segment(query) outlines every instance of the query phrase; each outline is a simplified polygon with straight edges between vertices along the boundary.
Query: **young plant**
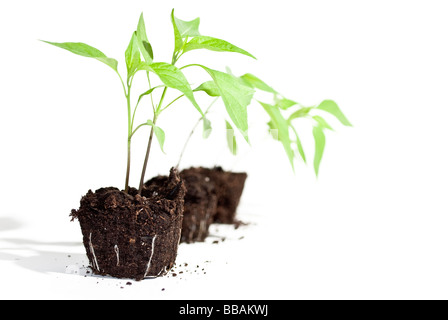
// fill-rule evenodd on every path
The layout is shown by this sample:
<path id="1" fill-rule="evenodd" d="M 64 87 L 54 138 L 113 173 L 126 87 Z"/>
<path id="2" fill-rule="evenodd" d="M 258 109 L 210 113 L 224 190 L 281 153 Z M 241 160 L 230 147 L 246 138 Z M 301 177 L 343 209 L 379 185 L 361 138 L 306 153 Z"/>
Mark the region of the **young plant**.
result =
<path id="1" fill-rule="evenodd" d="M 326 141 L 325 130 L 334 130 L 323 117 L 317 114 L 313 115 L 316 110 L 322 110 L 334 115 L 344 126 L 352 126 L 335 102 L 331 100 L 325 100 L 316 106 L 309 107 L 305 107 L 289 99 L 275 99 L 274 104 L 270 104 L 259 102 L 269 115 L 271 119 L 268 124 L 271 133 L 275 133 L 274 138 L 281 142 L 292 166 L 294 170 L 294 160 L 297 152 L 305 163 L 307 162 L 306 156 L 294 122 L 297 118 L 304 118 L 314 121 L 312 134 L 313 133 L 315 148 L 314 159 L 313 163 L 316 176 L 318 176 L 321 162 L 324 152 Z M 289 111 L 289 116 L 283 115 Z"/>
<path id="2" fill-rule="evenodd" d="M 294 171 L 294 161 L 298 153 L 303 161 L 307 163 L 306 156 L 294 121 L 299 118 L 305 118 L 313 121 L 313 134 L 315 147 L 314 160 L 314 170 L 317 177 L 324 152 L 326 141 L 325 134 L 325 130 L 334 130 L 323 117 L 317 114 L 313 115 L 316 110 L 321 110 L 334 115 L 344 126 L 352 126 L 341 110 L 335 102 L 331 100 L 325 100 L 316 106 L 304 107 L 299 103 L 285 97 L 261 80 L 253 75 L 247 74 L 243 77 L 251 87 L 273 94 L 273 103 L 266 103 L 258 101 L 269 116 L 271 120 L 267 123 L 272 137 L 282 143 L 283 147 L 291 165 Z"/>
<path id="3" fill-rule="evenodd" d="M 324 100 L 319 105 L 308 107 L 303 106 L 299 103 L 284 97 L 278 92 L 259 78 L 252 74 L 247 73 L 238 78 L 255 91 L 261 91 L 272 94 L 272 103 L 258 102 L 269 116 L 270 120 L 267 124 L 271 135 L 274 139 L 282 143 L 283 147 L 291 165 L 294 171 L 295 158 L 299 155 L 303 162 L 307 163 L 305 152 L 301 141 L 299 137 L 297 125 L 295 120 L 302 118 L 313 121 L 313 135 L 315 147 L 314 160 L 314 170 L 317 177 L 319 170 L 325 147 L 326 141 L 325 130 L 334 130 L 323 117 L 316 113 L 316 111 L 324 111 L 334 116 L 345 126 L 352 126 L 352 125 L 335 102 L 331 100 Z M 181 153 L 177 167 L 179 167 L 181 160 L 189 142 L 194 132 L 202 121 L 204 130 L 204 139 L 209 137 L 211 130 L 211 124 L 209 120 L 203 117 L 198 120 L 187 140 Z M 226 139 L 228 148 L 233 155 L 236 155 L 238 151 L 234 127 L 226 120 Z M 207 110 L 207 114 L 212 106 L 220 96 L 220 92 L 213 82 L 206 82 L 196 89 L 204 91 L 211 97 L 216 98 Z M 256 97 L 252 94 L 250 104 Z"/>
<path id="4" fill-rule="evenodd" d="M 129 181 L 131 166 L 131 144 L 133 136 L 142 127 L 147 126 L 151 128 L 139 185 L 139 194 L 141 194 L 154 135 L 157 139 L 162 150 L 165 142 L 165 132 L 157 124 L 159 118 L 163 112 L 181 98 L 186 97 L 200 114 L 202 119 L 207 123 L 206 115 L 196 101 L 194 92 L 203 91 L 209 94 L 218 94 L 223 100 L 228 114 L 233 123 L 243 134 L 247 141 L 248 126 L 247 119 L 247 108 L 255 91 L 241 79 L 232 75 L 210 68 L 198 63 L 177 67 L 176 64 L 183 55 L 191 51 L 203 49 L 219 52 L 235 52 L 254 58 L 250 53 L 224 40 L 208 36 L 201 35 L 199 31 L 199 18 L 189 21 L 184 21 L 175 17 L 174 10 L 170 13 L 174 34 L 174 47 L 171 62 L 155 62 L 153 50 L 148 38 L 143 15 L 141 15 L 136 29 L 132 34 L 130 42 L 125 52 L 126 74 L 124 78 L 119 73 L 117 60 L 106 56 L 102 51 L 84 43 L 66 42 L 60 43 L 43 41 L 47 43 L 69 51 L 78 55 L 95 59 L 107 65 L 113 70 L 120 80 L 126 100 L 128 129 L 127 134 L 127 163 L 125 181 L 125 192 L 129 192 Z M 205 82 L 193 91 L 182 70 L 191 67 L 198 67 L 205 71 L 211 79 Z M 139 95 L 136 103 L 132 104 L 131 94 L 133 82 L 136 74 L 141 71 L 145 71 L 149 89 Z M 143 98 L 149 95 L 151 99 L 152 115 L 146 122 L 136 125 L 135 118 L 138 108 Z M 166 103 L 165 99 L 169 89 L 174 89 L 181 94 L 174 99 Z M 152 75 L 156 75 L 162 84 L 153 85 Z M 154 95 L 156 91 L 161 91 L 157 103 L 154 103 L 155 99 Z M 217 92 L 214 93 L 209 92 L 211 87 Z"/>

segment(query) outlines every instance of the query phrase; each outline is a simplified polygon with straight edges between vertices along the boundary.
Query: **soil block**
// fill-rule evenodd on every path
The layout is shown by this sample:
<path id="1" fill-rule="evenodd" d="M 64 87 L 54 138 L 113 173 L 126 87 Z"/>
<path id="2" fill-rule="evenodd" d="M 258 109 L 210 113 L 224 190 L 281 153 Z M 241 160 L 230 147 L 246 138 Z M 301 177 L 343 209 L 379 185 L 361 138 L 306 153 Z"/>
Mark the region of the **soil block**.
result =
<path id="1" fill-rule="evenodd" d="M 217 211 L 218 198 L 217 197 L 214 184 L 211 179 L 202 173 L 200 169 L 196 168 L 191 168 L 182 171 L 180 175 L 186 186 L 187 190 L 185 198 L 185 204 L 183 226 L 181 241 L 186 243 L 201 242 L 205 240 L 209 233 L 209 227 L 214 221 L 214 217 Z"/>
<path id="2" fill-rule="evenodd" d="M 202 174 L 200 169 L 196 168 L 191 168 L 181 172 L 180 175 L 186 186 L 186 190 L 182 229 L 181 242 L 190 243 L 204 241 L 208 234 L 208 230 L 211 223 L 213 223 L 217 207 L 217 198 L 215 191 L 214 183 L 207 177 Z M 156 184 L 160 181 L 167 178 L 163 176 L 158 176 L 146 182 L 145 185 L 149 191 L 151 185 Z"/>
<path id="3" fill-rule="evenodd" d="M 171 169 L 169 177 L 162 178 L 147 186 L 143 196 L 139 196 L 136 189 L 131 188 L 129 194 L 112 187 L 100 189 L 94 192 L 90 190 L 81 200 L 80 208 L 71 212 L 72 220 L 76 218 L 79 220 L 83 236 L 83 241 L 91 267 L 96 274 L 113 276 L 119 278 L 129 278 L 141 280 L 147 277 L 155 277 L 164 275 L 174 266 L 181 234 L 181 230 L 184 206 L 185 186 L 178 173 L 175 169 Z"/>
<path id="4" fill-rule="evenodd" d="M 235 222 L 236 211 L 240 201 L 244 188 L 247 177 L 247 173 L 241 173 L 225 171 L 220 167 L 213 168 L 201 168 L 199 169 L 204 176 L 209 178 L 215 184 L 215 190 L 218 200 L 216 213 L 214 216 L 214 223 L 232 224 Z"/>

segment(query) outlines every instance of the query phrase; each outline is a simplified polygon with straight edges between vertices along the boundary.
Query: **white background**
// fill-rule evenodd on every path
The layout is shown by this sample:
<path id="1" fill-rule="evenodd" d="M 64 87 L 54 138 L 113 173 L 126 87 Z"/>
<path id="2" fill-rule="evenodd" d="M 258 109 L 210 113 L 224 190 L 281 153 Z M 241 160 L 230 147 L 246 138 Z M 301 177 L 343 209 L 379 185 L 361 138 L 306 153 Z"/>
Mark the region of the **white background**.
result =
<path id="1" fill-rule="evenodd" d="M 3 1 L 0 5 L 1 48 L 0 53 L 0 146 L 0 298 L 97 299 L 105 298 L 142 299 L 281 299 L 448 299 L 447 162 L 448 19 L 446 1 L 231 1 L 77 1 Z M 231 53 L 193 52 L 178 64 L 198 62 L 223 71 L 229 65 L 235 74 L 254 73 L 288 97 L 309 106 L 328 98 L 336 101 L 355 127 L 347 128 L 328 118 L 336 131 L 328 134 L 327 147 L 318 180 L 314 176 L 311 162 L 307 167 L 298 161 L 293 175 L 281 145 L 270 140 L 265 131 L 265 116 L 254 103 L 249 110 L 252 146 L 248 148 L 241 140 L 239 157 L 229 156 L 223 139 L 222 105 L 217 105 L 212 115 L 215 130 L 209 140 L 203 141 L 198 131 L 185 158 L 184 166 L 220 164 L 227 169 L 247 171 L 250 175 L 239 211 L 240 218 L 252 224 L 237 230 L 213 227 L 212 232 L 227 236 L 225 243 L 180 245 L 178 263 L 190 263 L 183 277 L 169 277 L 124 285 L 127 281 L 70 274 L 72 270 L 86 262 L 78 224 L 69 222 L 68 214 L 88 189 L 124 185 L 126 138 L 126 108 L 121 86 L 114 72 L 97 61 L 79 57 L 38 41 L 80 41 L 94 46 L 119 61 L 120 71 L 124 72 L 124 52 L 142 11 L 157 61 L 170 61 L 173 41 L 169 12 L 175 7 L 177 17 L 187 21 L 201 16 L 200 33 L 225 39 L 253 53 L 259 60 Z M 166 172 L 177 160 L 182 144 L 198 116 L 190 104 L 182 100 L 161 116 L 160 125 L 167 133 L 166 156 L 154 147 L 147 177 Z M 146 128 L 137 134 L 133 147 L 132 185 L 137 185 L 148 132 Z M 304 134 L 303 141 L 310 160 L 313 153 L 312 136 Z M 204 75 L 187 72 L 187 77 L 197 84 Z M 193 275 L 196 264 L 206 268 L 207 274 Z M 139 115 L 145 121 L 150 111 L 147 104 Z M 202 104 L 209 100 L 198 96 Z"/>

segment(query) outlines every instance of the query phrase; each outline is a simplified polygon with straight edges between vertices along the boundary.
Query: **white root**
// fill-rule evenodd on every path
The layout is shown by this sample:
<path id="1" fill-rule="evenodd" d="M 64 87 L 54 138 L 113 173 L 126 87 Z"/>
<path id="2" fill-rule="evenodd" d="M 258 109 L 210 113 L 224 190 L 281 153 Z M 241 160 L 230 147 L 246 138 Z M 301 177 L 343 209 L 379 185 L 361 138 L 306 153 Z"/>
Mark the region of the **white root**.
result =
<path id="1" fill-rule="evenodd" d="M 193 236 L 196 229 L 196 225 L 193 223 L 190 230 L 188 238 L 190 242 L 193 240 Z"/>
<path id="2" fill-rule="evenodd" d="M 159 276 L 163 273 L 166 273 L 167 271 L 167 267 L 165 267 L 167 266 L 163 267 L 160 271 L 157 276 Z"/>
<path id="3" fill-rule="evenodd" d="M 210 216 L 210 213 L 208 213 L 204 219 L 200 222 L 200 227 L 199 232 L 197 237 L 197 241 L 200 241 L 202 236 L 203 232 L 206 232 L 207 226 L 208 221 Z"/>
<path id="4" fill-rule="evenodd" d="M 152 240 L 152 249 L 151 254 L 147 267 L 145 274 L 145 278 L 146 277 L 150 269 L 153 256 L 154 255 L 155 241 L 157 237 L 157 235 L 155 235 Z"/>
<path id="5" fill-rule="evenodd" d="M 205 225 L 206 221 L 202 220 L 201 219 L 199 231 L 197 236 L 197 240 L 199 240 L 201 237 L 202 233 L 205 228 Z"/>
<path id="6" fill-rule="evenodd" d="M 182 233 L 182 229 L 180 228 L 178 228 L 179 232 L 178 242 L 177 243 L 177 247 L 179 247 L 181 240 Z"/>
<path id="7" fill-rule="evenodd" d="M 94 260 L 93 263 L 94 261 L 94 265 L 93 267 L 97 269 L 99 272 L 100 270 L 99 266 L 95 253 L 94 248 L 92 242 L 92 233 L 90 233 L 89 240 L 89 244 L 90 250 L 93 256 Z"/>
<path id="8" fill-rule="evenodd" d="M 119 249 L 117 245 L 115 245 L 114 248 L 115 254 L 116 252 L 117 260 L 117 266 L 119 266 L 120 259 L 119 258 Z"/>

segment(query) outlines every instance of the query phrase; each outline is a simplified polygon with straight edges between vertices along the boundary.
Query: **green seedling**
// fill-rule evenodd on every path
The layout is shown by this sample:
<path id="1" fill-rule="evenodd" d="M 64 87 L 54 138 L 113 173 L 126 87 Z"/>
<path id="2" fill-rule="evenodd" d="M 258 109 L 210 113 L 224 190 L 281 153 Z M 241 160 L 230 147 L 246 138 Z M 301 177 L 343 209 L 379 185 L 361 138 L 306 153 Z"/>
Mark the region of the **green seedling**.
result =
<path id="1" fill-rule="evenodd" d="M 192 51 L 203 49 L 219 52 L 232 52 L 255 58 L 250 53 L 226 41 L 216 38 L 202 35 L 199 31 L 199 18 L 189 21 L 184 21 L 176 17 L 173 10 L 170 15 L 174 33 L 174 48 L 170 63 L 155 61 L 153 49 L 149 41 L 143 15 L 141 15 L 136 29 L 132 34 L 130 42 L 125 52 L 126 77 L 122 77 L 118 70 L 118 61 L 107 56 L 99 50 L 85 43 L 73 42 L 66 42 L 60 43 L 43 41 L 47 43 L 69 51 L 78 55 L 95 59 L 107 65 L 113 70 L 120 80 L 126 100 L 128 129 L 127 134 L 127 162 L 125 182 L 125 192 L 129 192 L 129 179 L 131 167 L 131 146 L 132 138 L 140 128 L 147 126 L 151 128 L 139 185 L 139 193 L 141 194 L 153 139 L 155 135 L 163 151 L 165 140 L 165 132 L 157 124 L 159 118 L 164 111 L 180 99 L 185 97 L 201 115 L 201 119 L 205 125 L 209 124 L 205 114 L 195 99 L 195 93 L 202 91 L 211 96 L 218 96 L 222 98 L 229 117 L 235 127 L 243 134 L 244 138 L 248 141 L 248 134 L 247 107 L 251 101 L 255 90 L 241 78 L 208 67 L 198 63 L 177 67 L 176 64 L 183 55 Z M 193 90 L 182 71 L 186 68 L 200 68 L 208 75 L 209 79 Z M 148 90 L 138 95 L 137 101 L 133 104 L 131 95 L 134 78 L 138 72 L 146 72 L 148 84 Z M 135 118 L 138 108 L 146 96 L 150 96 L 152 115 L 145 123 L 135 124 Z M 179 96 L 169 102 L 165 101 L 169 89 L 179 91 Z M 159 93 L 158 102 L 154 103 L 156 91 Z M 154 74 L 160 83 L 155 86 Z"/>
<path id="2" fill-rule="evenodd" d="M 294 169 L 294 160 L 298 154 L 303 161 L 307 164 L 307 159 L 298 132 L 295 120 L 301 118 L 310 119 L 313 123 L 313 128 L 312 132 L 314 139 L 315 148 L 313 165 L 316 176 L 318 176 L 320 166 L 324 152 L 326 142 L 325 131 L 329 130 L 333 131 L 333 129 L 323 117 L 314 113 L 318 110 L 324 111 L 335 116 L 344 126 L 352 126 L 335 102 L 331 100 L 325 100 L 316 106 L 307 107 L 288 99 L 283 98 L 279 99 L 275 95 L 274 103 L 270 104 L 259 102 L 269 115 L 270 119 L 268 126 L 271 133 L 275 133 L 274 138 L 281 142 L 287 155 L 293 169 Z"/>
<path id="3" fill-rule="evenodd" d="M 301 160 L 307 164 L 307 161 L 304 149 L 298 133 L 298 129 L 296 120 L 300 118 L 312 121 L 313 125 L 313 135 L 315 147 L 314 158 L 314 170 L 317 177 L 324 152 L 326 141 L 325 131 L 333 129 L 323 117 L 316 112 L 323 111 L 334 116 L 345 126 L 352 126 L 352 125 L 335 102 L 331 100 L 325 100 L 316 106 L 306 107 L 290 99 L 286 98 L 259 78 L 252 74 L 247 73 L 238 78 L 255 91 L 261 91 L 267 93 L 272 94 L 272 102 L 268 103 L 257 100 L 269 116 L 270 120 L 267 124 L 271 135 L 274 139 L 282 143 L 284 149 L 293 170 L 295 166 L 295 159 L 300 156 Z M 230 122 L 226 121 L 226 139 L 228 148 L 233 155 L 237 154 L 237 145 L 235 131 Z M 202 121 L 204 126 L 204 139 L 209 137 L 211 129 L 211 122 L 204 117 L 199 119 L 189 136 L 182 151 L 177 167 L 178 167 L 188 144 L 194 132 Z M 220 93 L 214 82 L 210 81 L 201 85 L 198 89 L 202 90 L 212 97 L 216 97 L 212 104 L 207 110 L 207 114 L 213 105 L 220 96 Z M 250 97 L 249 104 L 256 99 L 253 93 Z"/>

